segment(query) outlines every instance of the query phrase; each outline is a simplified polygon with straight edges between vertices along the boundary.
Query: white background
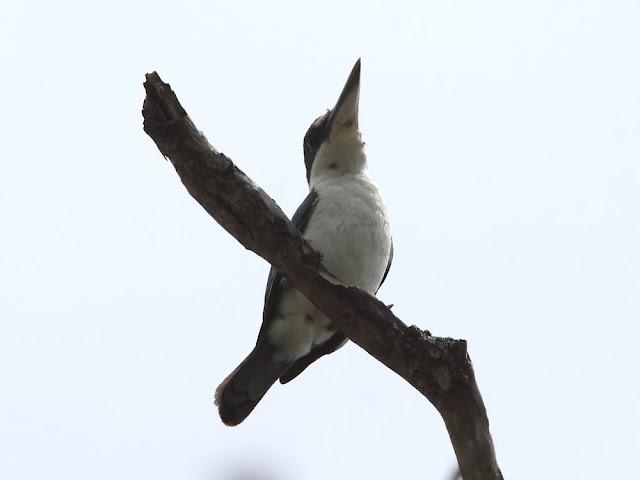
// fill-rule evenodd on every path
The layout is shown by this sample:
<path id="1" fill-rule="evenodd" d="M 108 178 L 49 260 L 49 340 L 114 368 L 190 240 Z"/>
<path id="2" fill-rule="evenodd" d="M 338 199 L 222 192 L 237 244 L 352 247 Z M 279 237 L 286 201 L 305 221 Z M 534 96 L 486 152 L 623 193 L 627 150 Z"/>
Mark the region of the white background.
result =
<path id="1" fill-rule="evenodd" d="M 3 479 L 316 480 L 331 478 L 447 478 L 456 464 L 444 426 L 435 409 L 406 383 L 352 344 L 317 363 L 292 384 L 274 387 L 246 422 L 237 428 L 223 427 L 211 402 L 215 387 L 252 347 L 259 327 L 268 265 L 231 238 L 189 197 L 173 170 L 142 130 L 143 74 L 155 69 L 169 82 L 200 129 L 291 214 L 306 193 L 301 140 L 310 122 L 334 104 L 356 58 L 362 57 L 361 128 L 368 147 L 370 173 L 379 184 L 390 210 L 396 251 L 392 270 L 379 296 L 403 319 L 439 335 L 466 338 L 489 414 L 500 465 L 506 478 L 631 478 L 640 448 L 640 385 L 637 354 L 640 311 L 640 61 L 640 5 L 636 1 L 438 2 L 167 2 L 7 2 L 0 17 L 0 475 Z"/>

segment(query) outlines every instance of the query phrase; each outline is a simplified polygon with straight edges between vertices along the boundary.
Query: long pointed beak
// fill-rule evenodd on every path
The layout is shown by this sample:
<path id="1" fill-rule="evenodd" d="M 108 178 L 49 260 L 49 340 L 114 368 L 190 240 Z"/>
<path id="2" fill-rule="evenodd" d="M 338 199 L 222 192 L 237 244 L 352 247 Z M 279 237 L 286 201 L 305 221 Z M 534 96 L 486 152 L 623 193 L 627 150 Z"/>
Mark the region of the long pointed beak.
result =
<path id="1" fill-rule="evenodd" d="M 360 82 L 361 60 L 358 59 L 353 68 L 350 74 L 338 100 L 328 119 L 327 124 L 328 137 L 331 141 L 343 128 L 349 128 L 358 129 L 358 118 L 359 98 Z"/>

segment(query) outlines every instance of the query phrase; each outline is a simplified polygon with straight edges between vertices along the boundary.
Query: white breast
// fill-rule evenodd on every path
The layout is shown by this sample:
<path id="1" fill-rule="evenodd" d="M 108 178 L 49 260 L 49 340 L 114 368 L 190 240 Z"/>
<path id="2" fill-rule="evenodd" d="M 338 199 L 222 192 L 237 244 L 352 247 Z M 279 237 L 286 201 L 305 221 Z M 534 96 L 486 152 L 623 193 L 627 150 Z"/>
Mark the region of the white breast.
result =
<path id="1" fill-rule="evenodd" d="M 391 235 L 385 207 L 376 187 L 365 173 L 359 173 L 326 178 L 313 185 L 319 196 L 304 235 L 315 248 L 323 255 L 326 268 L 345 284 L 357 286 L 373 294 L 378 288 L 386 270 L 391 250 Z M 272 342 L 279 347 L 281 359 L 292 361 L 305 355 L 316 345 L 328 340 L 334 331 L 329 329 L 330 321 L 294 288 L 284 293 L 277 308 L 277 317 L 273 321 L 269 330 L 269 336 Z"/>
<path id="2" fill-rule="evenodd" d="M 328 178 L 315 184 L 314 188 L 318 194 L 318 201 L 304 235 L 317 250 L 324 255 L 326 268 L 345 284 L 357 286 L 373 294 L 379 286 L 387 266 L 391 247 L 391 236 L 385 207 L 376 187 L 365 173 Z"/>

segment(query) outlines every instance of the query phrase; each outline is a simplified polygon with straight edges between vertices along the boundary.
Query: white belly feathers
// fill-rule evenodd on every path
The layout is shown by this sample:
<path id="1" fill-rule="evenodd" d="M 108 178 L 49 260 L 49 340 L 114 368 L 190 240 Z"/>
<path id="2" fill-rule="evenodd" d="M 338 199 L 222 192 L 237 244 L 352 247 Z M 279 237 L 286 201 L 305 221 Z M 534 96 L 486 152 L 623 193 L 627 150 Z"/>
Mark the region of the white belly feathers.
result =
<path id="1" fill-rule="evenodd" d="M 319 197 L 303 236 L 323 255 L 327 269 L 345 284 L 357 286 L 373 294 L 378 289 L 387 267 L 391 248 L 391 236 L 385 208 L 377 189 L 365 173 L 323 179 L 314 185 Z M 277 309 L 277 314 L 268 331 L 269 339 L 279 349 L 281 360 L 292 361 L 305 355 L 315 346 L 328 340 L 335 331 L 329 329 L 330 321 L 320 312 L 296 289 L 289 289 L 283 294 Z"/>

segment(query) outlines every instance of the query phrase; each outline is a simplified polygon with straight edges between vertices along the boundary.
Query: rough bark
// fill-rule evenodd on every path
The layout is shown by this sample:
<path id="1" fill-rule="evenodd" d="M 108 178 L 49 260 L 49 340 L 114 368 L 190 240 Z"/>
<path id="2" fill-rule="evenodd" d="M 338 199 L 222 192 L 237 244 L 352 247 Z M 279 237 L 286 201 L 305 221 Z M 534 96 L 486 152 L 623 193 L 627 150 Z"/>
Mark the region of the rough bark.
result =
<path id="1" fill-rule="evenodd" d="M 308 244 L 274 201 L 256 185 L 223 154 L 215 150 L 193 123 L 169 86 L 155 72 L 146 75 L 146 96 L 143 108 L 144 130 L 154 141 L 163 155 L 171 161 L 187 190 L 213 218 L 246 248 L 254 252 L 282 271 L 302 293 L 325 314 L 355 343 L 407 381 L 435 406 L 446 425 L 464 480 L 495 480 L 503 478 L 497 463 L 484 404 L 475 380 L 472 364 L 468 355 L 466 341 L 434 337 L 414 326 L 408 326 L 398 319 L 387 306 L 371 295 L 357 288 L 343 285 L 323 268 L 321 255 Z"/>

